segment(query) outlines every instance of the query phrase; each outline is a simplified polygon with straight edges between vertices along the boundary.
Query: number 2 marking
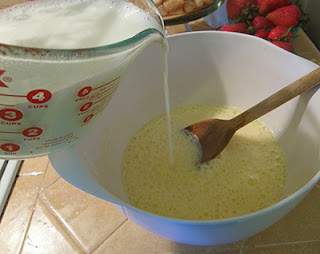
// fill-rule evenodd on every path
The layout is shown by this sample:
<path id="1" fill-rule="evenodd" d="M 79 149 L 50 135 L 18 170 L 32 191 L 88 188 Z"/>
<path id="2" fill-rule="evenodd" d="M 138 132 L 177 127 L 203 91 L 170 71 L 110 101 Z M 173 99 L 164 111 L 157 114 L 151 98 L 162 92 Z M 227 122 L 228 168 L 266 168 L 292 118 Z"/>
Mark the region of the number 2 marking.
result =
<path id="1" fill-rule="evenodd" d="M 43 132 L 44 131 L 40 128 L 36 127 L 32 127 L 25 129 L 22 133 L 24 136 L 29 137 L 35 137 L 40 136 Z"/>

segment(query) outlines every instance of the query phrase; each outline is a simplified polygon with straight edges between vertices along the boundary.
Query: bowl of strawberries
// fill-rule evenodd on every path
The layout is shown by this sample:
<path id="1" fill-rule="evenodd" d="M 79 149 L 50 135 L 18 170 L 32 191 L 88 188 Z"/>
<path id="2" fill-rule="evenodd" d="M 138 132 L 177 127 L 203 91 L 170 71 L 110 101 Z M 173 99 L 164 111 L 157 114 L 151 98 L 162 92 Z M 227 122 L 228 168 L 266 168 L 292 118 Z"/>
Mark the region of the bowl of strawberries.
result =
<path id="1" fill-rule="evenodd" d="M 292 43 L 298 30 L 302 27 L 303 28 L 309 21 L 309 17 L 304 11 L 302 5 L 293 0 L 227 0 L 224 6 L 227 14 L 228 24 L 216 28 L 221 31 L 234 32 L 249 34 L 266 40 L 290 52 L 294 52 L 294 48 Z"/>

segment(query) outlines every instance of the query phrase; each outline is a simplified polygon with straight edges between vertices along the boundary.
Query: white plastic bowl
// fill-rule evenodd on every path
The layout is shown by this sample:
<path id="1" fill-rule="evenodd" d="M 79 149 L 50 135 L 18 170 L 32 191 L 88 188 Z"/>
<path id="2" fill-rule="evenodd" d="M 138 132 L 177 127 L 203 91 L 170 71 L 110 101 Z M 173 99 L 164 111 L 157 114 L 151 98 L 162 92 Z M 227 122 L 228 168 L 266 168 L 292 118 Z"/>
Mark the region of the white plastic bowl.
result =
<path id="1" fill-rule="evenodd" d="M 128 204 L 122 185 L 120 175 L 120 166 L 123 152 L 131 136 L 147 121 L 156 115 L 165 112 L 162 79 L 162 61 L 161 50 L 158 45 L 150 45 L 131 67 L 111 102 L 91 132 L 77 144 L 63 151 L 50 155 L 50 160 L 57 172 L 70 183 L 91 194 L 113 203 L 130 219 L 142 227 L 158 235 L 180 243 L 199 245 L 216 245 L 234 242 L 251 236 L 265 229 L 280 219 L 299 203 L 320 178 L 319 168 L 320 136 L 320 95 L 316 88 L 275 110 L 261 119 L 273 129 L 285 151 L 289 162 L 288 185 L 285 198 L 281 202 L 260 211 L 235 218 L 205 221 L 195 221 L 175 219 L 159 216 L 143 211 Z M 203 103 L 227 104 L 239 107 L 245 110 L 288 84 L 316 68 L 316 64 L 281 49 L 259 38 L 242 34 L 208 31 L 177 35 L 169 38 L 169 73 L 170 101 L 173 108 L 183 104 Z"/>

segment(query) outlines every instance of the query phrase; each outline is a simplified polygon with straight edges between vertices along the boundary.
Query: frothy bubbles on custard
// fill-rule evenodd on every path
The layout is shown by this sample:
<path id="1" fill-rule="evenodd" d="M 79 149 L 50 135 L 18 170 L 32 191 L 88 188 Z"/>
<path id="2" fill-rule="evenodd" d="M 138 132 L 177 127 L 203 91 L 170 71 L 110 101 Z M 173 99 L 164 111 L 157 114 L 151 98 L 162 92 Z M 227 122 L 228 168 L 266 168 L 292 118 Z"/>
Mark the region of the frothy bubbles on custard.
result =
<path id="1" fill-rule="evenodd" d="M 185 219 L 213 219 L 228 218 L 253 212 L 269 206 L 281 200 L 286 185 L 287 171 L 287 162 L 283 151 L 271 130 L 260 121 L 255 121 L 239 130 L 225 149 L 217 158 L 199 166 L 199 149 L 194 145 L 194 141 L 181 132 L 184 127 L 196 122 L 211 118 L 229 119 L 241 113 L 239 109 L 227 106 L 205 105 L 189 105 L 172 111 L 171 115 L 174 164 L 171 168 L 168 150 L 168 137 L 165 131 L 167 123 L 165 115 L 157 116 L 141 128 L 131 139 L 123 158 L 122 169 L 122 180 L 130 203 L 143 210 L 164 216 Z"/>

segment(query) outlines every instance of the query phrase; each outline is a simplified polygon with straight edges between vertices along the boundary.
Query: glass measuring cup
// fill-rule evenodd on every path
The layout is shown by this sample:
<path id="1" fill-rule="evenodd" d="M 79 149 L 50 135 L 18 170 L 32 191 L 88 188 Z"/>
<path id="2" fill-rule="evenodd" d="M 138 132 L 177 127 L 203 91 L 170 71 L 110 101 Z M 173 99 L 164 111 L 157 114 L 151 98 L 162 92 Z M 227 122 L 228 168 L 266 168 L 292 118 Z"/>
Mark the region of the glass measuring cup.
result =
<path id="1" fill-rule="evenodd" d="M 129 38 L 122 41 L 100 47 L 80 49 L 52 49 L 30 48 L 0 44 L 0 158 L 9 159 L 23 159 L 45 155 L 64 148 L 80 139 L 84 135 L 97 119 L 102 111 L 106 107 L 119 84 L 121 77 L 135 58 L 149 43 L 162 40 L 163 36 L 163 22 L 159 13 L 151 0 L 128 1 L 151 14 L 159 26 L 148 28 Z M 25 1 L 0 1 L 2 8 L 6 8 L 10 6 Z"/>

